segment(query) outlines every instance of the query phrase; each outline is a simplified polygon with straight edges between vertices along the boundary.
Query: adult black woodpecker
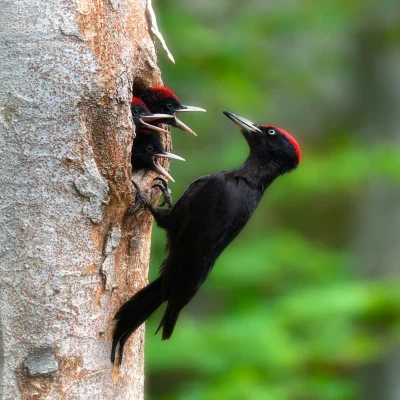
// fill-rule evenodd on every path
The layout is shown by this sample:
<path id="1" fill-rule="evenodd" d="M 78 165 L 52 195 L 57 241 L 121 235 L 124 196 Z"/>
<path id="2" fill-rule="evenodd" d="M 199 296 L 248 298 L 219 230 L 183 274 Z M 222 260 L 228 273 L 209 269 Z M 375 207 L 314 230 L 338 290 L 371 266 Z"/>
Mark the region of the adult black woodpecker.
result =
<path id="1" fill-rule="evenodd" d="M 216 260 L 222 252 L 240 232 L 249 220 L 266 190 L 276 178 L 296 168 L 301 160 L 301 150 L 294 138 L 281 128 L 267 125 L 257 125 L 244 118 L 228 112 L 223 113 L 238 125 L 250 148 L 250 153 L 244 164 L 235 170 L 221 172 L 201 177 L 189 185 L 186 190 L 173 206 L 168 209 L 154 208 L 134 182 L 137 194 L 151 211 L 158 225 L 167 231 L 167 257 L 162 263 L 159 277 L 134 295 L 129 301 L 122 305 L 115 317 L 116 324 L 113 339 L 111 359 L 114 363 L 116 348 L 119 343 L 119 363 L 121 363 L 124 344 L 129 337 L 163 302 L 167 302 L 167 306 L 156 333 L 162 328 L 162 340 L 169 339 L 172 334 L 180 312 L 194 296 L 211 271 Z"/>
<path id="2" fill-rule="evenodd" d="M 173 116 L 173 120 L 160 121 L 181 129 L 195 136 L 197 136 L 195 132 L 181 121 L 177 118 L 176 114 L 184 112 L 206 112 L 206 110 L 202 108 L 184 105 L 180 101 L 176 94 L 169 88 L 162 86 L 154 86 L 147 89 L 141 94 L 140 98 L 152 113 L 159 113 L 168 114 Z"/>

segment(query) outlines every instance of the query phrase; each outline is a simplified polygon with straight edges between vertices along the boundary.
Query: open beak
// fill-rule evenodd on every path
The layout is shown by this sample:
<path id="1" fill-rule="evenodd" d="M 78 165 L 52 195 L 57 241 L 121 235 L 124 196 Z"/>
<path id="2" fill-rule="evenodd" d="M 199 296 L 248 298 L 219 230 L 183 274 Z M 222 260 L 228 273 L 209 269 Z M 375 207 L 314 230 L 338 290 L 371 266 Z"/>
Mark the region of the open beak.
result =
<path id="1" fill-rule="evenodd" d="M 182 105 L 181 108 L 180 108 L 174 112 L 206 112 L 206 110 L 202 108 L 198 107 Z"/>
<path id="2" fill-rule="evenodd" d="M 150 124 L 149 125 L 146 121 L 150 122 L 153 121 L 168 118 L 173 118 L 173 116 L 172 115 L 164 114 L 153 114 L 149 115 L 140 117 L 140 121 L 144 127 L 153 130 L 157 132 L 169 134 L 170 132 L 164 129 L 154 125 Z"/>
<path id="3" fill-rule="evenodd" d="M 179 109 L 175 111 L 174 116 L 175 125 L 174 126 L 183 130 L 195 136 L 197 136 L 197 135 L 194 131 L 181 121 L 177 118 L 176 113 L 185 112 L 195 111 L 200 112 L 206 112 L 206 110 L 202 108 L 190 106 L 182 105 Z"/>
<path id="4" fill-rule="evenodd" d="M 176 115 L 174 115 L 174 126 L 183 130 L 195 136 L 197 136 L 197 134 L 190 128 L 176 117 Z"/>
<path id="5" fill-rule="evenodd" d="M 257 132 L 262 133 L 262 132 L 255 124 L 248 120 L 235 114 L 225 111 L 223 111 L 224 114 L 242 129 L 248 132 Z"/>
<path id="6" fill-rule="evenodd" d="M 166 158 L 175 159 L 183 161 L 185 161 L 185 159 L 179 156 L 172 153 L 166 152 L 165 152 L 154 155 L 153 160 L 155 168 L 158 172 L 166 178 L 172 181 L 172 182 L 176 182 L 175 181 L 169 173 L 163 168 L 159 162 L 158 158 Z"/>

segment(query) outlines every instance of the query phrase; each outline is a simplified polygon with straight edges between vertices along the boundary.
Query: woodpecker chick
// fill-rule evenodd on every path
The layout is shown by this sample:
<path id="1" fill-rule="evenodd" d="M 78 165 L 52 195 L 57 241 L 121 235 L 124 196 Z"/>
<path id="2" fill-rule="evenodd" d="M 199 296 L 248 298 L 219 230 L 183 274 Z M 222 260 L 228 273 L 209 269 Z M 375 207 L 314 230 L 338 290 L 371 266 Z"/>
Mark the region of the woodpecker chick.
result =
<path id="1" fill-rule="evenodd" d="M 113 338 L 111 359 L 114 363 L 116 350 L 119 343 L 119 362 L 121 364 L 124 344 L 129 337 L 164 301 L 168 303 L 157 331 L 162 330 L 162 340 L 170 338 L 181 311 L 191 300 L 210 273 L 218 257 L 240 232 L 249 220 L 266 190 L 277 177 L 296 168 L 301 161 L 301 150 L 294 138 L 281 128 L 267 125 L 257 125 L 246 119 L 232 113 L 224 112 L 240 129 L 250 148 L 250 153 L 243 165 L 233 171 L 225 171 L 201 177 L 190 184 L 182 195 L 170 209 L 155 208 L 143 194 L 138 185 L 134 182 L 138 196 L 149 209 L 160 227 L 166 230 L 168 255 L 161 265 L 159 277 L 134 295 L 129 301 L 122 305 L 114 318 L 117 320 Z"/>
<path id="2" fill-rule="evenodd" d="M 188 106 L 181 104 L 180 100 L 172 90 L 163 86 L 153 86 L 141 94 L 140 98 L 152 113 L 162 113 L 171 115 L 174 119 L 165 121 L 159 121 L 181 129 L 195 136 L 197 136 L 195 132 L 181 121 L 177 118 L 176 114 L 182 112 L 198 111 L 206 112 L 206 110 L 198 107 Z"/>
<path id="3" fill-rule="evenodd" d="M 163 168 L 159 162 L 159 158 L 167 158 L 185 161 L 182 157 L 165 151 L 160 139 L 156 133 L 149 131 L 140 130 L 134 141 L 131 157 L 132 170 L 134 171 L 142 169 L 147 169 L 157 173 L 174 182 L 174 180 L 170 174 Z"/>
<path id="4" fill-rule="evenodd" d="M 146 130 L 150 129 L 157 132 L 169 134 L 168 131 L 155 125 L 147 123 L 152 122 L 160 123 L 160 120 L 172 120 L 173 116 L 167 114 L 155 113 L 151 113 L 143 101 L 136 97 L 133 97 L 131 101 L 131 110 L 133 121 L 135 125 L 137 132 L 142 129 Z"/>

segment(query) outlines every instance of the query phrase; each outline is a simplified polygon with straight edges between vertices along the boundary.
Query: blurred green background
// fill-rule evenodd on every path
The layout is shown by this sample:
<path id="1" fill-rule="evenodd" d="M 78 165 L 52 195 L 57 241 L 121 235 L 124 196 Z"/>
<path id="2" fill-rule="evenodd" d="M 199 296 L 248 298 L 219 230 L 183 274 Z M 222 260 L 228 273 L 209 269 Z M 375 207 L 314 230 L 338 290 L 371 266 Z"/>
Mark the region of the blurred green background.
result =
<path id="1" fill-rule="evenodd" d="M 171 64 L 159 47 L 160 66 L 165 84 L 172 87 L 184 103 L 207 108 L 208 114 L 182 114 L 182 119 L 198 133 L 197 139 L 179 130 L 172 131 L 174 152 L 186 158 L 186 164 L 172 161 L 171 172 L 178 183 L 170 185 L 176 200 L 190 181 L 202 175 L 239 166 L 247 156 L 247 146 L 238 130 L 220 111 L 227 109 L 259 123 L 278 125 L 292 133 L 302 146 L 303 161 L 298 170 L 277 180 L 267 192 L 254 216 L 241 234 L 219 259 L 211 275 L 192 302 L 183 311 L 172 339 L 166 342 L 153 335 L 162 311 L 149 319 L 146 340 L 147 398 L 152 399 L 201 400 L 205 399 L 296 400 L 400 400 L 400 278 L 400 9 L 398 1 L 232 0 L 159 0 L 155 5 L 160 28 L 176 60 L 176 65 Z M 164 255 L 165 233 L 154 228 L 150 278 L 155 277 Z"/>

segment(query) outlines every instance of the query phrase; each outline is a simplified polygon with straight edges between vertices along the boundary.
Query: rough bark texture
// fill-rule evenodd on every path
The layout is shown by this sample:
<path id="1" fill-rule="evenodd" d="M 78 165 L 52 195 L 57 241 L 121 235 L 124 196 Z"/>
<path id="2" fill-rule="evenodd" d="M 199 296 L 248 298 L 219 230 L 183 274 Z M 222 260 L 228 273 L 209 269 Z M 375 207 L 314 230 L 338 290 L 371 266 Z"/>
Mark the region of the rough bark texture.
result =
<path id="1" fill-rule="evenodd" d="M 126 356 L 121 370 L 113 369 L 110 360 L 110 343 L 114 314 L 119 305 L 146 283 L 152 221 L 147 211 L 130 218 L 123 216 L 134 199 L 130 178 L 130 146 L 134 133 L 130 116 L 131 89 L 161 82 L 154 46 L 147 17 L 146 0 L 0 0 L 0 25 L 2 29 L 0 48 L 0 186 L 0 258 L 0 399 L 139 399 L 143 397 L 143 327 L 134 335 L 126 347 Z M 149 185 L 152 177 L 145 176 L 143 182 Z"/>

